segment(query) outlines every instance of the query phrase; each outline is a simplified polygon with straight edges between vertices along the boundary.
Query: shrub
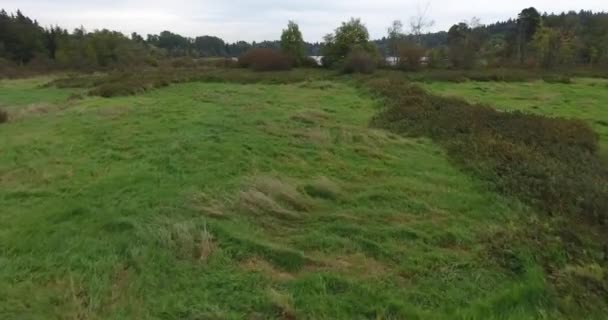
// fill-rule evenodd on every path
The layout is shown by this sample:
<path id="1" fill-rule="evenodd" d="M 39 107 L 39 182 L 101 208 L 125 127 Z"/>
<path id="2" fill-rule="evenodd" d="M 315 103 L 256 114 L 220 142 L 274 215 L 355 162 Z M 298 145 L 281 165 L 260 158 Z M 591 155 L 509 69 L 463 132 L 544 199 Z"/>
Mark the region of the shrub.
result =
<path id="1" fill-rule="evenodd" d="M 314 58 L 310 57 L 306 57 L 302 60 L 301 65 L 301 67 L 310 68 L 315 68 L 320 67 L 320 64 Z"/>
<path id="2" fill-rule="evenodd" d="M 407 43 L 400 46 L 399 51 L 399 62 L 398 67 L 403 70 L 408 71 L 418 71 L 422 65 L 421 61 L 425 54 L 425 49 L 417 44 Z"/>
<path id="3" fill-rule="evenodd" d="M 343 73 L 357 73 L 370 74 L 374 72 L 376 68 L 376 62 L 373 56 L 363 49 L 355 48 L 349 53 L 344 62 L 342 69 Z"/>
<path id="4" fill-rule="evenodd" d="M 543 81 L 547 83 L 551 83 L 553 84 L 557 83 L 562 84 L 571 84 L 572 82 L 570 77 L 566 75 L 546 75 L 543 77 Z"/>
<path id="5" fill-rule="evenodd" d="M 142 87 L 134 86 L 118 82 L 120 83 L 107 83 L 103 84 L 96 88 L 91 90 L 88 94 L 95 96 L 100 96 L 106 98 L 118 96 L 124 96 L 133 95 L 145 91 Z"/>
<path id="6" fill-rule="evenodd" d="M 148 66 L 155 67 L 159 67 L 160 65 L 159 61 L 155 58 L 151 56 L 147 56 L 147 57 L 143 59 L 143 63 Z"/>
<path id="7" fill-rule="evenodd" d="M 250 68 L 256 71 L 282 71 L 291 69 L 291 63 L 289 58 L 285 55 L 277 50 L 266 48 L 255 48 L 248 51 L 239 58 L 238 62 L 238 66 L 244 68 Z"/>
<path id="8" fill-rule="evenodd" d="M 171 61 L 171 66 L 174 68 L 192 68 L 197 66 L 196 61 L 189 57 L 183 57 L 181 58 L 177 58 Z"/>
<path id="9" fill-rule="evenodd" d="M 5 111 L 1 109 L 0 110 L 0 124 L 8 122 L 9 118 L 8 113 Z"/>

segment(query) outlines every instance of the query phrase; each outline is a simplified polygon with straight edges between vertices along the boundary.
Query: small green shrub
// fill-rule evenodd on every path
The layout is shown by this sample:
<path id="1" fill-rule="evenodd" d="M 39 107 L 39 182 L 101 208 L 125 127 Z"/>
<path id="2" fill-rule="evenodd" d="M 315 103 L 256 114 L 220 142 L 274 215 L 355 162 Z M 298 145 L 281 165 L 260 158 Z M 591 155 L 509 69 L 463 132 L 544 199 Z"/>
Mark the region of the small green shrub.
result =
<path id="1" fill-rule="evenodd" d="M 342 67 L 342 72 L 347 73 L 357 73 L 370 74 L 374 72 L 376 68 L 376 62 L 373 56 L 366 51 L 362 49 L 355 48 L 350 52 L 346 58 Z"/>
<path id="2" fill-rule="evenodd" d="M 8 122 L 9 118 L 9 117 L 8 113 L 4 110 L 0 109 L 0 124 Z"/>

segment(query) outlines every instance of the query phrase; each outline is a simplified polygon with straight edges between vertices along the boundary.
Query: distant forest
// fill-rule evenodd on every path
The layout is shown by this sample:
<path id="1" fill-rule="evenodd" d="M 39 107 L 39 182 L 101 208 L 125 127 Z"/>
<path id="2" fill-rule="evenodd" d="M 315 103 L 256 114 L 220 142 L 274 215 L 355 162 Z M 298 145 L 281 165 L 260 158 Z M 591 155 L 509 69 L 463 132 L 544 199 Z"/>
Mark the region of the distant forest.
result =
<path id="1" fill-rule="evenodd" d="M 570 12 L 558 14 L 540 14 L 533 7 L 522 11 L 517 18 L 482 26 L 475 22 L 456 24 L 448 31 L 417 35 L 399 34 L 399 41 L 415 43 L 426 50 L 426 54 L 440 57 L 451 67 L 469 67 L 476 65 L 534 64 L 545 67 L 560 65 L 608 65 L 608 13 L 595 13 L 590 11 Z M 52 63 L 57 66 L 74 67 L 102 67 L 148 63 L 162 57 L 238 57 L 252 48 L 280 48 L 280 41 L 244 42 L 228 43 L 218 37 L 206 35 L 192 38 L 166 31 L 156 35 L 143 36 L 136 33 L 128 35 L 106 29 L 91 31 L 80 28 L 70 31 L 57 26 L 43 27 L 35 20 L 26 16 L 20 11 L 9 14 L 4 9 L 0 13 L 0 63 L 11 63 L 20 65 Z M 396 40 L 388 36 L 374 41 L 380 55 L 391 56 L 391 42 Z M 323 43 L 303 43 L 306 55 L 321 55 Z"/>

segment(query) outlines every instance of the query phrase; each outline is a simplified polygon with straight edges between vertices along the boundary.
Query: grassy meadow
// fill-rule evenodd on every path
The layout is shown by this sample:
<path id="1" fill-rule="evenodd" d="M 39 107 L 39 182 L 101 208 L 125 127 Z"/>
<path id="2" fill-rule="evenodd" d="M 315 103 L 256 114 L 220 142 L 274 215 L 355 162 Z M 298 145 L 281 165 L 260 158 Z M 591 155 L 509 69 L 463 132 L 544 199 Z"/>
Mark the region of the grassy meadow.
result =
<path id="1" fill-rule="evenodd" d="M 531 250 L 509 246 L 509 236 L 539 222 L 541 214 L 516 200 L 493 193 L 483 182 L 463 172 L 450 162 L 444 149 L 428 139 L 404 137 L 370 127 L 369 123 L 383 103 L 345 81 L 311 79 L 289 84 L 197 82 L 180 83 L 132 96 L 107 98 L 86 96 L 85 89 L 48 87 L 51 76 L 31 79 L 0 81 L 0 105 L 10 114 L 10 121 L 0 126 L 0 319 L 561 319 L 583 315 L 588 319 L 604 319 L 607 302 L 600 291 L 583 298 L 557 294 Z M 600 134 L 605 151 L 608 141 L 608 93 L 605 81 L 577 80 L 574 84 L 516 83 L 432 83 L 425 85 L 434 92 L 552 116 L 576 117 L 589 121 Z M 600 266 L 570 266 L 564 271 L 584 277 L 605 277 Z M 562 250 L 547 243 L 543 250 L 562 260 Z"/>

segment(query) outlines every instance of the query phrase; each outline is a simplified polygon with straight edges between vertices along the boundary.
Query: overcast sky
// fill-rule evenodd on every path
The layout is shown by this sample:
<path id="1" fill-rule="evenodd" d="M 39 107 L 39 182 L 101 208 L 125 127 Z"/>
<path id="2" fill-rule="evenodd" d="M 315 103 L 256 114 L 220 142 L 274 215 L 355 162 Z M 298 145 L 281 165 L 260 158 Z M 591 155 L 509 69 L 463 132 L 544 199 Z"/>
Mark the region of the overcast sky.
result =
<path id="1" fill-rule="evenodd" d="M 308 0 L 304 1 L 278 0 L 116 0 L 95 1 L 74 0 L 0 0 L 0 7 L 10 12 L 20 9 L 27 15 L 36 19 L 44 26 L 57 24 L 70 30 L 81 25 L 90 30 L 105 28 L 121 31 L 127 34 L 135 31 L 143 35 L 169 30 L 186 36 L 215 35 L 231 42 L 238 40 L 255 41 L 279 39 L 281 30 L 290 19 L 299 23 L 305 39 L 312 42 L 321 40 L 322 36 L 334 30 L 340 22 L 352 17 L 360 17 L 368 27 L 373 38 L 382 37 L 391 21 L 399 18 L 407 25 L 411 17 L 417 14 L 418 8 L 424 9 L 427 0 Z M 557 12 L 584 9 L 598 11 L 608 11 L 608 0 L 540 0 L 536 1 L 514 0 L 431 0 L 427 16 L 436 22 L 431 31 L 446 30 L 452 25 L 475 16 L 480 18 L 482 23 L 489 23 L 514 17 L 524 8 L 533 6 L 542 12 Z"/>

